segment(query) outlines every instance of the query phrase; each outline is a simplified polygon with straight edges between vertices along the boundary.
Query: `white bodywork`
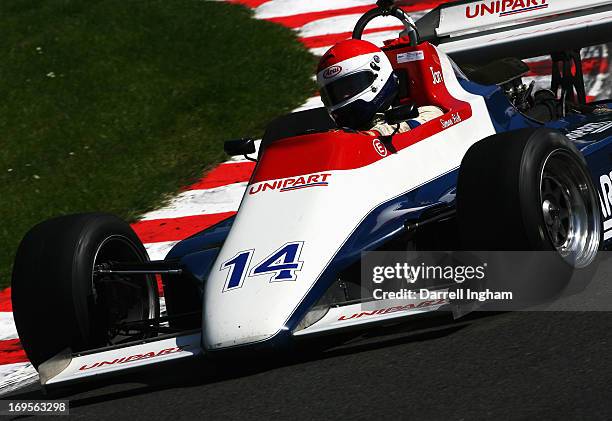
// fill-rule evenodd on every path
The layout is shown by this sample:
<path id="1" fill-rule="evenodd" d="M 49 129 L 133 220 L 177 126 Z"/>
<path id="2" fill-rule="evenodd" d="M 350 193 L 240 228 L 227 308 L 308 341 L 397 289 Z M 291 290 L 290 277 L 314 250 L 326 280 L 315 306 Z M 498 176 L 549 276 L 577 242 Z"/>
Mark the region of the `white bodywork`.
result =
<path id="1" fill-rule="evenodd" d="M 612 4 L 611 0 L 592 0 L 585 2 L 562 0 L 486 0 L 442 8 L 440 19 L 440 25 L 436 30 L 436 34 L 441 37 L 446 36 L 456 37 L 468 34 L 534 21 L 544 18 L 562 14 L 582 11 L 587 7 L 594 7 Z M 589 15 L 588 18 L 594 20 L 599 18 L 595 15 Z"/>
<path id="2" fill-rule="evenodd" d="M 404 317 L 409 315 L 413 315 L 436 311 L 450 302 L 445 299 L 405 299 L 403 300 L 381 300 L 373 301 L 368 303 L 343 306 L 332 307 L 323 318 L 307 328 L 295 332 L 293 336 L 301 336 L 322 333 L 361 325 L 367 323 L 386 321 Z"/>
<path id="3" fill-rule="evenodd" d="M 39 367 L 41 382 L 44 386 L 88 377 L 98 376 L 118 371 L 182 358 L 191 357 L 201 354 L 201 334 L 193 334 L 110 350 L 79 356 L 68 356 L 64 361 L 61 356 L 46 362 Z"/>
<path id="4" fill-rule="evenodd" d="M 480 57 L 481 62 L 487 59 L 516 56 L 523 57 L 548 54 L 558 48 L 570 50 L 609 42 L 610 32 L 612 28 L 612 0 L 595 0 L 587 2 L 581 2 L 566 0 L 485 0 L 466 3 L 443 5 L 439 11 L 439 20 L 433 28 L 431 18 L 437 11 L 432 12 L 417 23 L 427 32 L 433 31 L 436 39 L 429 39 L 442 50 L 453 57 L 461 57 L 465 61 Z"/>
<path id="5" fill-rule="evenodd" d="M 469 147 L 476 141 L 496 133 L 483 98 L 466 92 L 457 81 L 450 60 L 442 53 L 438 51 L 442 64 L 443 78 L 451 95 L 472 105 L 472 117 L 369 166 L 347 171 L 329 171 L 329 186 L 286 192 L 269 190 L 253 195 L 245 194 L 237 218 L 206 283 L 203 310 L 203 342 L 205 349 L 211 350 L 253 343 L 269 339 L 286 328 L 286 323 L 345 241 L 368 214 L 379 205 L 457 168 Z M 272 275 L 251 276 L 246 278 L 240 288 L 223 292 L 229 273 L 221 265 L 245 250 L 253 250 L 252 262 L 261 261 L 288 242 L 303 242 L 300 259 L 303 263 L 295 281 L 270 282 Z"/>
<path id="6" fill-rule="evenodd" d="M 472 38 L 462 39 L 445 43 L 441 47 L 446 53 L 450 54 L 460 52 L 469 51 L 480 45 L 487 45 L 491 47 L 509 44 L 518 39 L 527 40 L 536 39 L 543 34 L 551 35 L 565 33 L 570 27 L 582 28 L 600 25 L 600 24 L 612 22 L 612 11 L 606 11 L 585 16 L 578 16 L 566 19 L 562 22 L 544 22 L 535 27 L 511 28 L 504 32 L 498 32 L 482 35 Z"/>

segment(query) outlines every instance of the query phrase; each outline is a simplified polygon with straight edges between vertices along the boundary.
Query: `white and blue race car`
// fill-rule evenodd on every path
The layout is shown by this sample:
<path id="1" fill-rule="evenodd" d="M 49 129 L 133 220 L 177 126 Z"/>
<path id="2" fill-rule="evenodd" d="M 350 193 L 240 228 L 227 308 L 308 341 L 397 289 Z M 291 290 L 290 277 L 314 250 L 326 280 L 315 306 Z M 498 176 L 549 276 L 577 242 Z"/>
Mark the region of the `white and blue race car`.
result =
<path id="1" fill-rule="evenodd" d="M 379 300 L 375 310 L 363 311 L 360 265 L 363 252 L 391 250 L 539 250 L 555 252 L 561 262 L 575 269 L 588 268 L 612 237 L 612 100 L 587 104 L 581 70 L 580 48 L 608 41 L 612 30 L 612 1 L 593 1 L 587 8 L 566 0 L 494 1 L 461 1 L 439 7 L 416 23 L 390 1 L 380 0 L 377 8 L 365 14 L 355 27 L 354 38 L 360 39 L 367 24 L 376 17 L 391 15 L 401 20 L 407 30 L 384 47 L 401 85 L 401 96 L 388 118 L 412 117 L 419 105 L 436 105 L 445 114 L 404 134 L 384 138 L 336 127 L 324 109 L 307 110 L 282 117 L 269 124 L 261 143 L 255 169 L 236 215 L 177 244 L 163 261 L 150 261 L 141 242 L 126 222 L 107 214 L 83 214 L 56 218 L 37 225 L 24 237 L 17 254 L 12 281 L 14 317 L 23 347 L 40 374 L 42 385 L 58 384 L 173 359 L 230 352 L 289 348 L 300 339 L 398 320 L 446 307 L 448 300 L 413 300 L 398 307 L 393 301 Z M 522 59 L 551 53 L 554 67 L 551 89 L 537 91 L 521 82 L 528 70 Z M 232 155 L 255 153 L 253 139 L 226 142 L 226 151 Z M 160 315 L 156 276 L 162 276 L 167 313 Z"/>

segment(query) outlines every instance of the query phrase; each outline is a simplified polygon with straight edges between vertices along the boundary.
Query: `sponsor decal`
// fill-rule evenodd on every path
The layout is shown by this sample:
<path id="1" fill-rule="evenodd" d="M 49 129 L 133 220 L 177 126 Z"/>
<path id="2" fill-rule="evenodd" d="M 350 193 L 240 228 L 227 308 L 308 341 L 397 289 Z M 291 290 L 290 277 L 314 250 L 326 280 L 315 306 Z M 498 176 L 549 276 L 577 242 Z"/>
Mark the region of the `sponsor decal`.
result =
<path id="1" fill-rule="evenodd" d="M 111 366 L 119 364 L 126 364 L 141 360 L 154 358 L 167 355 L 172 354 L 183 351 L 185 351 L 185 348 L 179 347 L 174 347 L 165 349 L 155 352 L 150 352 L 142 354 L 137 354 L 129 356 L 118 358 L 108 361 L 102 361 L 91 364 L 86 364 L 80 367 L 79 370 L 82 371 L 88 370 L 96 368 L 101 368 L 105 366 Z"/>
<path id="2" fill-rule="evenodd" d="M 274 190 L 282 192 L 285 192 L 315 187 L 325 187 L 329 185 L 328 179 L 333 174 L 325 173 L 320 173 L 307 176 L 292 177 L 268 182 L 263 182 L 250 186 L 248 194 L 253 195 L 270 190 Z"/>
<path id="3" fill-rule="evenodd" d="M 415 52 L 410 52 L 398 54 L 397 56 L 397 60 L 398 64 L 424 60 L 424 52 L 422 51 L 413 51 Z"/>
<path id="4" fill-rule="evenodd" d="M 412 303 L 404 305 L 391 307 L 378 310 L 366 311 L 355 313 L 350 316 L 342 315 L 338 318 L 338 321 L 344 321 L 383 315 L 399 312 L 408 311 L 444 305 L 450 302 L 446 299 L 438 299 L 434 300 L 428 300 L 417 303 Z"/>
<path id="5" fill-rule="evenodd" d="M 470 19 L 492 15 L 497 15 L 500 17 L 511 16 L 524 13 L 532 12 L 549 8 L 548 0 L 497 0 L 495 1 L 485 1 L 475 4 L 470 4 L 466 6 L 466 17 Z"/>
<path id="6" fill-rule="evenodd" d="M 575 141 L 582 139 L 588 135 L 593 134 L 602 133 L 612 128 L 612 122 L 597 122 L 593 123 L 589 123 L 574 130 L 566 134 L 568 138 Z"/>
<path id="7" fill-rule="evenodd" d="M 459 113 L 452 113 L 449 119 L 440 119 L 440 123 L 441 123 L 443 129 L 445 129 L 455 125 L 461 122 L 462 121 L 461 117 Z"/>
<path id="8" fill-rule="evenodd" d="M 376 151 L 380 156 L 385 157 L 389 154 L 387 149 L 382 142 L 378 139 L 374 139 L 373 142 L 373 146 Z"/>
<path id="9" fill-rule="evenodd" d="M 443 76 L 441 71 L 435 71 L 433 67 L 430 67 L 430 70 L 432 74 L 433 84 L 435 85 L 439 84 L 443 82 Z"/>
<path id="10" fill-rule="evenodd" d="M 334 66 L 327 68 L 323 73 L 323 78 L 328 79 L 332 78 L 337 75 L 342 71 L 342 67 L 340 66 Z"/>
<path id="11" fill-rule="evenodd" d="M 599 194 L 600 204 L 601 209 L 604 221 L 603 223 L 604 233 L 604 240 L 612 239 L 612 172 L 608 174 L 603 174 L 600 178 L 600 182 L 601 190 Z"/>

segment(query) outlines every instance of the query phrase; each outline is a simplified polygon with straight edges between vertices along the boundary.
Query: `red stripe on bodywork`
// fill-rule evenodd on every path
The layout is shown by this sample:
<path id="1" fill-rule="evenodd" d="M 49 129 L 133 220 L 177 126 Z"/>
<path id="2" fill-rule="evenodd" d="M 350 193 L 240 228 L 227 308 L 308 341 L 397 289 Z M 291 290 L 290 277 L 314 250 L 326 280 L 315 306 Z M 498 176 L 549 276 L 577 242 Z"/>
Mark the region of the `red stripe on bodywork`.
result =
<path id="1" fill-rule="evenodd" d="M 337 43 L 341 41 L 346 40 L 351 38 L 352 34 L 351 32 L 343 32 L 345 33 L 330 34 L 308 37 L 304 37 L 300 39 L 306 47 L 311 48 L 316 48 L 335 45 Z M 389 31 L 400 31 L 405 27 L 401 26 L 394 26 L 390 27 L 365 29 L 364 34 L 368 34 Z"/>
<path id="2" fill-rule="evenodd" d="M 363 167 L 373 163 L 383 158 L 375 150 L 372 144 L 375 137 L 364 134 L 352 133 L 341 131 L 307 135 L 287 139 L 269 146 L 261 158 L 260 163 L 256 170 L 253 182 L 256 183 L 265 181 L 335 170 L 348 170 Z"/>
<path id="3" fill-rule="evenodd" d="M 144 243 L 150 243 L 170 241 L 180 241 L 223 220 L 235 215 L 236 211 L 216 214 L 200 215 L 168 219 L 146 220 L 135 223 L 131 226 Z"/>
<path id="4" fill-rule="evenodd" d="M 28 360 L 19 340 L 20 339 L 12 339 L 8 340 L 0 341 L 0 365 L 28 362 Z"/>
<path id="5" fill-rule="evenodd" d="M 12 310 L 11 293 L 11 289 L 10 287 L 0 291 L 0 312 L 11 312 Z"/>
<path id="6" fill-rule="evenodd" d="M 209 189 L 226 186 L 232 184 L 249 181 L 250 177 L 255 167 L 255 162 L 240 162 L 236 163 L 228 163 L 220 164 L 208 173 L 199 181 L 190 186 L 187 187 L 183 190 L 190 190 Z"/>

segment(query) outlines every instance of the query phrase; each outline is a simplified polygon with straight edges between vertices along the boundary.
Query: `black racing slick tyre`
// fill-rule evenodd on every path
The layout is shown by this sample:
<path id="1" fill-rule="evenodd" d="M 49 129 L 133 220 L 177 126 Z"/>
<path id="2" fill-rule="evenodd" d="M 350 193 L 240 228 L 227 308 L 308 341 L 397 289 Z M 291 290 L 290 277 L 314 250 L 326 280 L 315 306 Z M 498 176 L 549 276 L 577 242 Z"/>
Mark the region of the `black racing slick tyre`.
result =
<path id="1" fill-rule="evenodd" d="M 516 272 L 514 278 L 523 279 L 536 299 L 559 292 L 567 284 L 575 270 L 592 266 L 602 242 L 602 226 L 598 195 L 583 157 L 571 142 L 559 132 L 547 129 L 526 129 L 494 135 L 479 142 L 469 149 L 461 164 L 457 189 L 457 219 L 462 250 L 516 252 L 522 253 L 491 254 L 502 260 L 507 257 L 509 264 L 513 260 L 508 256 L 518 256 L 522 272 Z M 526 253 L 540 250 L 548 253 Z M 519 271 L 515 260 L 513 270 Z M 527 271 L 534 275 L 528 280 Z"/>
<path id="2" fill-rule="evenodd" d="M 155 279 L 147 275 L 116 277 L 94 273 L 94 268 L 99 265 L 112 262 L 148 262 L 146 250 L 130 226 L 116 216 L 99 213 L 90 213 L 59 217 L 38 224 L 25 235 L 17 251 L 12 276 L 12 301 L 15 322 L 21 343 L 29 359 L 35 367 L 67 349 L 77 352 L 115 344 L 124 339 L 115 329 L 121 323 L 159 317 L 159 299 Z"/>

